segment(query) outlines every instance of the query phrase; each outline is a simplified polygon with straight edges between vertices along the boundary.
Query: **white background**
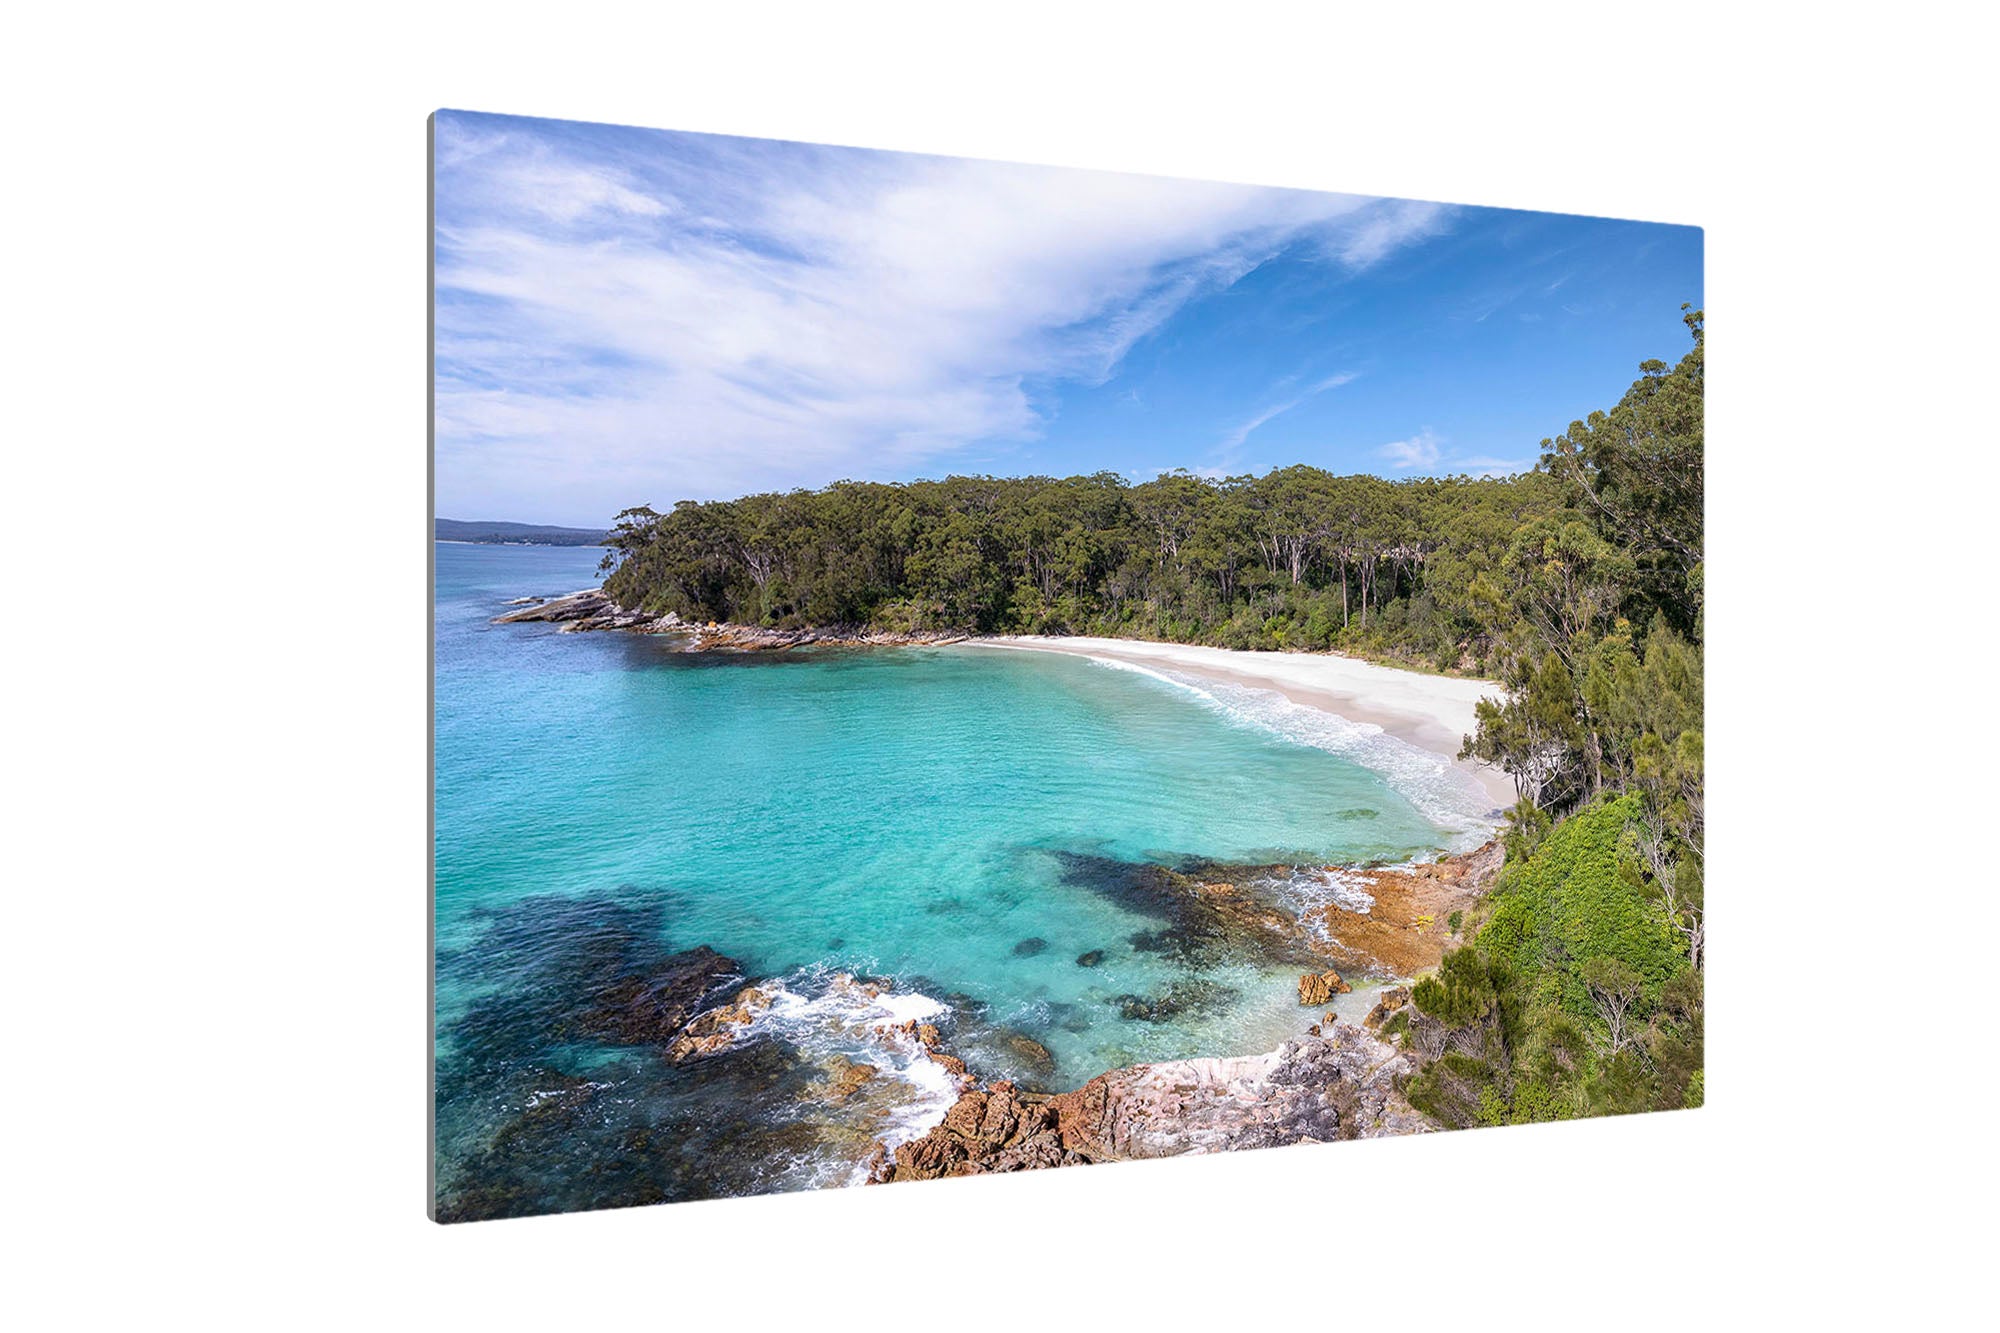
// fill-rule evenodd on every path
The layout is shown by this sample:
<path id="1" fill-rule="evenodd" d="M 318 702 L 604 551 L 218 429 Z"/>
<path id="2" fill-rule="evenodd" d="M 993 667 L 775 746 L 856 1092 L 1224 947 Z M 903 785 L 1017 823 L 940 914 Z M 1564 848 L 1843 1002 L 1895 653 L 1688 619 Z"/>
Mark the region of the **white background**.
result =
<path id="1" fill-rule="evenodd" d="M 1948 6 L 1764 13 L 1742 5 L 1202 6 L 715 6 L 30 6 L 10 16 L 5 58 L 5 494 L 13 595 L 7 623 L 8 1303 L 24 1326 L 668 1327 L 802 1317 L 828 1327 L 1100 1321 L 1414 1327 L 1958 1324 L 1991 1257 L 1987 1004 L 1964 1003 L 1990 949 L 1992 780 L 1971 762 L 1991 742 L 1992 220 L 1990 45 Z M 439 105 L 1691 223 L 1708 228 L 1712 942 L 1708 1106 L 1704 1112 L 995 1179 L 444 1228 L 425 1221 L 425 127 Z"/>

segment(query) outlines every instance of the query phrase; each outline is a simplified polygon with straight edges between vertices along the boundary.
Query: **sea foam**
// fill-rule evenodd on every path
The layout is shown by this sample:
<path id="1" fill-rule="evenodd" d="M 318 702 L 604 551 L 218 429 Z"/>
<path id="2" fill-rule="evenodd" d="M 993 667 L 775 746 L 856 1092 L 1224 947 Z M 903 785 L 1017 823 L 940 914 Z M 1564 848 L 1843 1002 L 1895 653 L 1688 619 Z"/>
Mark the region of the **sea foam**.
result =
<path id="1" fill-rule="evenodd" d="M 1447 851 L 1471 850 L 1491 836 L 1495 824 L 1489 813 L 1492 803 L 1477 781 L 1448 759 L 1391 735 L 1378 725 L 1354 721 L 1292 700 L 1279 691 L 1222 682 L 1119 660 L 1092 656 L 1086 659 L 1103 667 L 1134 673 L 1187 694 L 1232 723 L 1339 756 L 1378 774 L 1444 833 Z"/>
<path id="2" fill-rule="evenodd" d="M 950 1016 L 950 1006 L 921 992 L 892 990 L 820 964 L 758 985 L 771 1001 L 741 1032 L 738 1043 L 775 1038 L 792 1045 L 807 1062 L 825 1065 L 840 1057 L 876 1068 L 876 1077 L 898 1085 L 873 1134 L 890 1150 L 939 1124 L 958 1097 L 957 1079 L 930 1058 L 919 1041 L 899 1029 L 903 1024 L 935 1022 Z M 802 1157 L 787 1169 L 805 1184 L 861 1183 L 866 1178 L 867 1164 Z"/>

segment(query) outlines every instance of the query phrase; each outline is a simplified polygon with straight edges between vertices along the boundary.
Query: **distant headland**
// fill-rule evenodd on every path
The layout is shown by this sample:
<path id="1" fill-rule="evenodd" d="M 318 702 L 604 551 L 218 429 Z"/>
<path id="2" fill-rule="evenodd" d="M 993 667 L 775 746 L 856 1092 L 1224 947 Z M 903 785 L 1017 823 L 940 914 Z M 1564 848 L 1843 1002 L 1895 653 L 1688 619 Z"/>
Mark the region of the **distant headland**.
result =
<path id="1" fill-rule="evenodd" d="M 484 544 L 518 544 L 560 546 L 590 546 L 602 544 L 609 534 L 607 530 L 575 528 L 504 521 L 466 521 L 439 517 L 434 520 L 434 535 L 436 540 Z"/>

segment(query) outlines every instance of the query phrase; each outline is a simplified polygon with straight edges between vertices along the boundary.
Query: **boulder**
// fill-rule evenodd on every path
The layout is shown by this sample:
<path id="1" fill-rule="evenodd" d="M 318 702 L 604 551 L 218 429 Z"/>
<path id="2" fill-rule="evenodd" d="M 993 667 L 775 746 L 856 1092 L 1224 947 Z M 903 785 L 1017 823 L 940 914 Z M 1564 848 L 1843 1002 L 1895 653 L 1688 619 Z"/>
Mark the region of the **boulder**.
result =
<path id="1" fill-rule="evenodd" d="M 1322 1007 L 1335 995 L 1349 993 L 1352 988 L 1336 971 L 1330 969 L 1320 973 L 1309 973 L 1301 976 L 1298 983 L 1299 1003 L 1307 1007 Z"/>
<path id="2" fill-rule="evenodd" d="M 1377 1002 L 1363 1020 L 1364 1026 L 1370 1029 L 1377 1029 L 1394 1013 L 1409 1003 L 1410 991 L 1405 987 L 1386 988 L 1378 994 Z"/>

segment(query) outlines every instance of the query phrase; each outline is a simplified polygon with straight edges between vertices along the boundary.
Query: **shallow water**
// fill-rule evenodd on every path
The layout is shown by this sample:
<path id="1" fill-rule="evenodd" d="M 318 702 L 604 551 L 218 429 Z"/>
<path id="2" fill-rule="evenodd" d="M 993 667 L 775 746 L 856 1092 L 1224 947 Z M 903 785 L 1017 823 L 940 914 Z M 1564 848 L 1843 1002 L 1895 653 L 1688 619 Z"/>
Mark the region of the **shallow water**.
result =
<path id="1" fill-rule="evenodd" d="M 1439 764 L 1261 691 L 1220 689 L 1068 656 L 976 648 L 830 649 L 759 655 L 685 654 L 661 638 L 489 624 L 513 597 L 566 592 L 595 583 L 593 549 L 437 545 L 436 892 L 440 1179 L 456 1190 L 505 1175 L 514 1191 L 500 1211 L 532 1211 L 840 1182 L 852 1174 L 854 1135 L 833 1144 L 772 1129 L 798 1117 L 800 1080 L 748 1053 L 675 1070 L 653 1052 L 580 1042 L 559 1017 L 587 986 L 662 953 L 706 945 L 738 961 L 747 977 L 784 977 L 796 1004 L 755 1034 L 806 1062 L 862 1053 L 848 1025 L 814 1018 L 834 969 L 876 975 L 939 1003 L 974 1071 L 1066 1088 L 1122 1063 L 1264 1049 L 1310 1020 L 1289 991 L 1297 970 L 1244 951 L 1196 960 L 1147 946 L 1163 923 L 1131 889 L 1132 875 L 1192 858 L 1251 864 L 1402 860 L 1466 841 L 1470 803 L 1434 780 Z M 876 1045 L 868 1129 L 912 1133 L 949 1102 L 925 1061 Z M 622 1164 L 642 1127 L 647 1149 L 671 1140 L 675 1164 L 641 1180 Z M 773 1134 L 709 1142 L 719 1101 Z M 1165 1021 L 1131 1017 L 1130 996 L 1192 998 Z M 1054 1065 L 1019 1058 L 1018 1034 L 1045 1048 Z"/>

